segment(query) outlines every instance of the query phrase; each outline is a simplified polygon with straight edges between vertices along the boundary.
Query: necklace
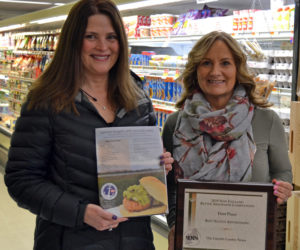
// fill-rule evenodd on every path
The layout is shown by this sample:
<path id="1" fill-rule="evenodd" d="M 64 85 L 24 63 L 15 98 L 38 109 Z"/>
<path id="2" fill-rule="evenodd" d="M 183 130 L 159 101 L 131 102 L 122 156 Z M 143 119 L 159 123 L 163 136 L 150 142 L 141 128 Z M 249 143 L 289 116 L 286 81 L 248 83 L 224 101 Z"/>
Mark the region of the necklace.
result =
<path id="1" fill-rule="evenodd" d="M 81 88 L 79 89 L 86 94 L 88 96 L 95 102 L 99 101 L 97 99 L 97 98 L 94 97 Z M 103 110 L 106 110 L 108 108 L 106 106 L 99 103 L 102 107 Z"/>

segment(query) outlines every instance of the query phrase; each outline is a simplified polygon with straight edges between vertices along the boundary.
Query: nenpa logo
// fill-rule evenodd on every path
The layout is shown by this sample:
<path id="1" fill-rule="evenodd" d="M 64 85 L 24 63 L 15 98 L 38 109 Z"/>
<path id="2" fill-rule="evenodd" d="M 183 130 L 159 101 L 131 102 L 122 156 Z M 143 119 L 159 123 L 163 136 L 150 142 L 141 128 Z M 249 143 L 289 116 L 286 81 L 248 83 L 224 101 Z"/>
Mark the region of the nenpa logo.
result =
<path id="1" fill-rule="evenodd" d="M 200 235 L 197 229 L 193 228 L 195 229 L 191 229 L 186 232 L 184 236 L 185 244 L 188 245 L 195 245 L 199 243 L 200 239 Z"/>

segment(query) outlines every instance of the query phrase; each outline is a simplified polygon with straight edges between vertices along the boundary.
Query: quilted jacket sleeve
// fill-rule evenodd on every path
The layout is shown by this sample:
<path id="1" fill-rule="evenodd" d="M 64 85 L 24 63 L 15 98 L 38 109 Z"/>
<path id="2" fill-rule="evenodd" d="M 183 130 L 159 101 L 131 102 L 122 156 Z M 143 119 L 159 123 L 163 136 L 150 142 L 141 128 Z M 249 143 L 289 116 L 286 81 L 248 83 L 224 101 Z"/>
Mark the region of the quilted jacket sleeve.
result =
<path id="1" fill-rule="evenodd" d="M 11 141 L 11 146 L 9 151 L 8 160 L 5 171 L 5 182 L 8 188 L 9 193 L 19 206 L 27 209 L 46 220 L 62 225 L 72 227 L 83 224 L 83 217 L 86 204 L 83 203 L 78 197 L 66 192 L 48 178 L 51 174 L 50 170 L 52 145 L 54 143 L 52 138 L 51 119 L 47 112 L 34 110 L 28 111 L 24 105 L 21 114 L 17 121 Z"/>

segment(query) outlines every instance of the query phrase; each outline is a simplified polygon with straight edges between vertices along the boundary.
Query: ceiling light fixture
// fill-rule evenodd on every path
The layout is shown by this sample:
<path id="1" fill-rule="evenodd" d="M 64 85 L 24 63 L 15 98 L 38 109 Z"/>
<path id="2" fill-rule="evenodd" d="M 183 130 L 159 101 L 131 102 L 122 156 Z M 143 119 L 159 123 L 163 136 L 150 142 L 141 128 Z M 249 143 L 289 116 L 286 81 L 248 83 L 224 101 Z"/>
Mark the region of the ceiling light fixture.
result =
<path id="1" fill-rule="evenodd" d="M 29 22 L 32 24 L 34 23 L 41 24 L 53 22 L 66 20 L 67 16 L 68 15 L 60 15 L 62 16 L 58 16 L 49 18 L 41 19 Z"/>
<path id="2" fill-rule="evenodd" d="M 30 1 L 26 1 L 10 0 L 0 0 L 0 2 L 16 3 L 27 4 L 31 4 L 46 5 L 64 5 L 64 3 L 58 3 L 42 2 Z"/>
<path id="3" fill-rule="evenodd" d="M 196 0 L 197 4 L 203 4 L 211 2 L 217 2 L 220 0 Z"/>
<path id="4" fill-rule="evenodd" d="M 9 30 L 17 29 L 25 26 L 25 24 L 17 24 L 15 25 L 11 25 L 3 27 L 0 28 L 0 32 L 4 31 Z"/>
<path id="5" fill-rule="evenodd" d="M 142 8 L 152 6 L 161 5 L 169 3 L 181 2 L 185 0 L 159 0 L 161 1 L 153 0 L 147 0 L 145 1 L 141 1 L 132 3 L 122 4 L 118 5 L 118 9 L 121 11 L 127 10 L 134 9 Z"/>

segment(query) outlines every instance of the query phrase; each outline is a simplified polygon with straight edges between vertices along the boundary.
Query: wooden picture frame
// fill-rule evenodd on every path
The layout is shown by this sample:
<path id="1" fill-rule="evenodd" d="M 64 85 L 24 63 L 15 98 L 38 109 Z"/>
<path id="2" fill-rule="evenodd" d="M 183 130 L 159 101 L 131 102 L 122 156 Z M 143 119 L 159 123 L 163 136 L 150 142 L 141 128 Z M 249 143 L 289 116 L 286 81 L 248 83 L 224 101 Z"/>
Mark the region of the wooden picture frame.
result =
<path id="1" fill-rule="evenodd" d="M 176 223 L 175 238 L 175 250 L 206 249 L 253 249 L 274 250 L 276 246 L 276 215 L 277 207 L 276 198 L 273 194 L 273 184 L 269 183 L 239 183 L 225 182 L 195 181 L 179 179 L 177 187 Z"/>

